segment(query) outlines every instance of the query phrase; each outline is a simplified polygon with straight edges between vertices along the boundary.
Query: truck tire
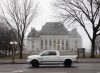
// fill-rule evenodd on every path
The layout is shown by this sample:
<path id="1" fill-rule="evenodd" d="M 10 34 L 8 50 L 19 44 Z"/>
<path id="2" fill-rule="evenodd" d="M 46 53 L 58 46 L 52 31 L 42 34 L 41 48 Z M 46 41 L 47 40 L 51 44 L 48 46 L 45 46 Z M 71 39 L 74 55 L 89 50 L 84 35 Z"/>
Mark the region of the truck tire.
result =
<path id="1" fill-rule="evenodd" d="M 72 63 L 73 62 L 69 59 L 66 59 L 64 63 L 65 67 L 71 67 Z"/>
<path id="2" fill-rule="evenodd" d="M 39 67 L 39 62 L 36 60 L 32 60 L 31 64 L 33 68 L 34 67 Z"/>

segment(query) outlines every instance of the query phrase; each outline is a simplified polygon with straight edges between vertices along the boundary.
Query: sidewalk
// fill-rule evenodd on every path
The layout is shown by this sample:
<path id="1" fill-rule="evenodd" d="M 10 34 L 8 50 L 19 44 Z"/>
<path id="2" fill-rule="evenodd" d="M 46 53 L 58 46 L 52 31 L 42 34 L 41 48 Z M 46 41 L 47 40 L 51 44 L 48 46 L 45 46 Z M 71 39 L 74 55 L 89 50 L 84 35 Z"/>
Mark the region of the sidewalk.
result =
<path id="1" fill-rule="evenodd" d="M 78 61 L 78 63 L 100 63 L 100 58 L 79 58 Z M 26 59 L 15 59 L 14 62 L 14 64 L 27 64 Z M 11 59 L 7 60 L 1 60 L 0 58 L 0 64 L 12 64 L 12 60 Z"/>
<path id="2" fill-rule="evenodd" d="M 12 63 L 12 60 L 10 59 L 8 60 L 0 60 L 0 64 L 25 64 L 27 63 L 26 60 L 27 59 L 16 59 L 15 58 L 14 63 Z"/>

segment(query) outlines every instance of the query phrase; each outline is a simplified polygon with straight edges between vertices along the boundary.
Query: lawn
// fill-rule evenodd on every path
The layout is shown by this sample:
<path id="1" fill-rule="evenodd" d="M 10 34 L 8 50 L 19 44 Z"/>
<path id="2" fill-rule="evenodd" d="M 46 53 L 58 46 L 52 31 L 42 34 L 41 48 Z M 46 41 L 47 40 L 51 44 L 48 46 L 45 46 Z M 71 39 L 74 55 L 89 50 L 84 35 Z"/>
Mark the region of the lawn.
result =
<path id="1" fill-rule="evenodd" d="M 0 56 L 0 59 L 12 59 L 12 55 L 10 56 Z M 22 54 L 23 59 L 26 59 L 29 54 Z M 19 59 L 20 54 L 16 54 L 14 57 L 15 59 Z"/>
<path id="2" fill-rule="evenodd" d="M 85 53 L 85 57 L 84 58 L 90 58 L 90 54 L 89 53 Z M 83 55 L 81 52 L 79 55 L 79 58 L 83 58 Z M 100 54 L 96 54 L 98 55 L 95 55 L 96 58 L 100 58 Z"/>

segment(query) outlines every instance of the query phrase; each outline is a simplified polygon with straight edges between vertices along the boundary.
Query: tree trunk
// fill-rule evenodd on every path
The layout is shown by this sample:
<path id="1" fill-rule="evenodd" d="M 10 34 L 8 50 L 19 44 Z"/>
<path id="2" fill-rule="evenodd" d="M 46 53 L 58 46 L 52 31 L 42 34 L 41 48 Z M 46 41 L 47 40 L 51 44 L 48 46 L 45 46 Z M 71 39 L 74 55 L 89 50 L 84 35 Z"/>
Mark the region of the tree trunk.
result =
<path id="1" fill-rule="evenodd" d="M 95 58 L 95 37 L 92 41 L 91 52 L 91 58 Z"/>
<path id="2" fill-rule="evenodd" d="M 23 44 L 21 44 L 20 47 L 20 59 L 22 59 L 23 58 L 22 53 L 23 48 Z"/>
<path id="3" fill-rule="evenodd" d="M 99 55 L 100 53 L 100 46 L 99 48 Z"/>
<path id="4" fill-rule="evenodd" d="M 20 47 L 20 59 L 24 58 L 23 57 L 22 55 L 23 47 L 23 42 L 24 42 L 22 37 Z"/>

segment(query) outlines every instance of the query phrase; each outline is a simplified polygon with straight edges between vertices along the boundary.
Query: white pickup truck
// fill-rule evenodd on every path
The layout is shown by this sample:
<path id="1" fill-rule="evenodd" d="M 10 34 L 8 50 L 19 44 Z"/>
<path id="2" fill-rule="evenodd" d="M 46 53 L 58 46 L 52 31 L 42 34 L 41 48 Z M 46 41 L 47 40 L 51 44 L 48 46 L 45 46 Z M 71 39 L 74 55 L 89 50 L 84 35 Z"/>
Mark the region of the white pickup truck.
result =
<path id="1" fill-rule="evenodd" d="M 58 64 L 56 65 L 60 64 L 64 64 L 65 67 L 71 67 L 71 66 L 73 62 L 77 62 L 77 55 L 72 55 L 60 56 L 60 55 L 59 51 L 55 50 L 47 50 L 49 51 L 45 51 L 41 53 L 38 55 L 31 55 L 27 57 L 27 63 L 32 65 L 32 67 L 39 67 L 39 65 L 51 65 Z"/>

